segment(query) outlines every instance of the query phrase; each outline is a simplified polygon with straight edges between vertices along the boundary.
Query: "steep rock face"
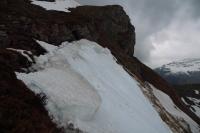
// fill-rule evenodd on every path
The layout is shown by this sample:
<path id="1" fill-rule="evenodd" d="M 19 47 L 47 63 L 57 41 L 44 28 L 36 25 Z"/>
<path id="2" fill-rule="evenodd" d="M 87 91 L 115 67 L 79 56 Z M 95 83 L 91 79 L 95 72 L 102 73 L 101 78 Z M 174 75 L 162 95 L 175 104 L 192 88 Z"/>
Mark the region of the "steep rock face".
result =
<path id="1" fill-rule="evenodd" d="M 95 41 L 99 43 L 103 46 L 105 46 L 111 49 L 115 49 L 117 48 L 124 52 L 125 53 L 130 56 L 133 56 L 134 52 L 135 38 L 135 32 L 134 28 L 131 24 L 129 18 L 125 13 L 122 7 L 116 5 L 116 6 L 97 7 L 93 6 L 89 6 L 79 7 L 75 9 L 71 9 L 72 13 L 72 15 L 76 16 L 77 15 L 85 16 L 87 14 L 90 19 L 89 21 L 93 24 L 91 25 L 92 24 L 87 25 L 89 26 L 88 28 L 92 36 L 92 41 Z M 112 21 L 107 21 L 110 20 Z"/>

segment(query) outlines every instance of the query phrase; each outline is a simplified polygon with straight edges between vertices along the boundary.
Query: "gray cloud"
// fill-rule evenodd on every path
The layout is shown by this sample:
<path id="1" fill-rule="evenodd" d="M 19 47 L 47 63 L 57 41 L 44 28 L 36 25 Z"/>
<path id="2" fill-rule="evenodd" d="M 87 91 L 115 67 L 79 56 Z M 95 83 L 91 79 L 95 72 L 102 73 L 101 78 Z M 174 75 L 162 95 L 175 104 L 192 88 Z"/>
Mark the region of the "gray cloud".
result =
<path id="1" fill-rule="evenodd" d="M 136 28 L 136 37 L 137 41 L 135 51 L 135 55 L 146 64 L 154 67 L 161 65 L 177 59 L 200 57 L 200 52 L 197 50 L 200 49 L 200 43 L 198 40 L 200 33 L 200 22 L 199 24 L 200 18 L 200 0 L 100 0 L 76 0 L 82 4 L 97 5 L 118 4 L 123 6 L 127 13 L 130 17 L 133 23 Z"/>

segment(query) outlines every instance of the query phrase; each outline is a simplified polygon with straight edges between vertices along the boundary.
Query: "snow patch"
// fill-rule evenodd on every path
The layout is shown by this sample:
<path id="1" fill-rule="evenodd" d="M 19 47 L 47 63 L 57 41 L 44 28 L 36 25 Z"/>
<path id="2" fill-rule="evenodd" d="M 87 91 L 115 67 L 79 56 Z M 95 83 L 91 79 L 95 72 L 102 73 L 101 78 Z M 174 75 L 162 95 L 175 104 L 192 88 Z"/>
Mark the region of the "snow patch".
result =
<path id="1" fill-rule="evenodd" d="M 74 8 L 78 6 L 80 6 L 80 4 L 73 0 L 55 0 L 55 2 L 40 1 L 36 0 L 31 0 L 32 2 L 30 3 L 37 5 L 38 5 L 46 9 L 47 10 L 53 10 L 67 12 L 71 12 L 67 9 L 71 8 Z"/>
<path id="2" fill-rule="evenodd" d="M 28 61 L 33 62 L 33 60 L 30 57 L 29 55 L 32 55 L 32 53 L 30 51 L 22 50 L 21 49 L 7 48 L 7 50 L 15 51 L 19 53 L 28 59 Z M 30 54 L 28 55 L 28 54 Z"/>
<path id="3" fill-rule="evenodd" d="M 57 49 L 58 47 L 53 45 L 49 45 L 48 43 L 42 41 L 36 40 L 37 43 L 41 45 L 39 46 L 41 46 L 49 53 L 51 53 Z"/>
<path id="4" fill-rule="evenodd" d="M 199 91 L 200 90 L 195 90 L 195 94 L 198 94 L 196 95 L 200 94 Z"/>
<path id="5" fill-rule="evenodd" d="M 82 130 L 89 133 L 134 133 L 132 132 L 141 133 L 167 133 L 171 132 L 170 130 L 161 119 L 150 103 L 143 94 L 138 85 L 139 83 L 124 70 L 123 67 L 117 64 L 115 59 L 112 55 L 109 50 L 100 46 L 96 43 L 85 40 L 82 40 L 70 43 L 65 42 L 59 47 L 52 46 L 44 42 L 36 41 L 49 51 L 46 55 L 42 55 L 36 59 L 36 63 L 35 68 L 41 68 L 36 72 L 27 74 L 23 73 L 17 73 L 17 77 L 25 82 L 30 89 L 37 93 L 43 92 L 47 95 L 48 101 L 46 107 L 50 114 L 54 116 L 56 122 L 62 126 L 65 126 L 68 121 L 72 121 L 74 123 Z"/>

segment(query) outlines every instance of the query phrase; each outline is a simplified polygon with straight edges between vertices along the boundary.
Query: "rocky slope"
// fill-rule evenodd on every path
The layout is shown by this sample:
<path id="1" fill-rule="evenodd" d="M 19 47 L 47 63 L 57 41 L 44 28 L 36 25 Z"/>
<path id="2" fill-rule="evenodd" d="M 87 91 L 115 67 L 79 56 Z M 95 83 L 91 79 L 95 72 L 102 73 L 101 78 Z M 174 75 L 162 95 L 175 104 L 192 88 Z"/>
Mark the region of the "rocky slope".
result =
<path id="1" fill-rule="evenodd" d="M 120 6 L 107 6 L 103 7 L 85 6 L 81 6 L 73 9 L 69 9 L 70 13 L 54 11 L 48 11 L 39 6 L 31 4 L 29 0 L 0 0 L 0 7 L 0 71 L 1 75 L 0 92 L 1 90 L 0 96 L 1 100 L 0 105 L 0 129 L 2 133 L 11 132 L 36 132 L 40 133 L 47 132 L 62 132 L 62 129 L 58 129 L 56 125 L 53 123 L 44 107 L 45 101 L 45 97 L 43 94 L 37 95 L 32 92 L 24 83 L 16 78 L 15 72 L 20 72 L 27 73 L 36 71 L 33 67 L 29 67 L 35 63 L 36 56 L 42 55 L 48 52 L 35 40 L 40 40 L 57 46 L 66 41 L 70 42 L 82 39 L 82 38 L 97 42 L 101 46 L 109 48 L 111 52 L 117 59 L 118 63 L 122 65 L 132 77 L 136 78 L 140 84 L 144 88 L 143 92 L 151 101 L 161 116 L 162 120 L 166 123 L 173 132 L 191 132 L 191 130 L 188 126 L 188 121 L 182 121 L 179 119 L 164 106 L 158 96 L 156 100 L 156 96 L 152 92 L 153 87 L 149 87 L 149 83 L 157 89 L 168 95 L 176 106 L 183 112 L 197 123 L 200 124 L 200 120 L 187 106 L 176 93 L 173 87 L 172 87 L 164 80 L 149 68 L 143 64 L 133 56 L 134 52 L 135 38 L 135 32 L 134 28 L 131 24 L 129 18 Z M 67 132 L 81 132 L 77 129 L 74 129 L 70 124 L 66 131 Z"/>
<path id="2" fill-rule="evenodd" d="M 189 107 L 192 112 L 193 112 L 198 116 L 200 116 L 200 92 L 199 94 L 200 90 L 200 85 L 198 84 L 186 84 L 184 85 L 175 85 L 176 90 L 179 95 L 184 103 Z"/>

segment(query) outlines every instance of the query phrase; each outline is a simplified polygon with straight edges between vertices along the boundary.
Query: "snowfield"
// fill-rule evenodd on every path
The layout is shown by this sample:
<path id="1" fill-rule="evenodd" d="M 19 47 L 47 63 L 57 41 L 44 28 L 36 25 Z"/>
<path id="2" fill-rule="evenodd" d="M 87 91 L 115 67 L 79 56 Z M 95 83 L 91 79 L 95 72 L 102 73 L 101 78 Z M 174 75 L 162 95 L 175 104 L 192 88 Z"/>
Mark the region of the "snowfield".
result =
<path id="1" fill-rule="evenodd" d="M 66 126 L 68 122 L 72 122 L 83 131 L 90 133 L 167 133 L 171 132 L 170 130 L 161 119 L 148 100 L 146 99 L 138 85 L 139 83 L 124 70 L 123 67 L 116 63 L 116 59 L 112 55 L 109 50 L 100 46 L 96 43 L 85 40 L 81 40 L 70 43 L 64 42 L 61 46 L 57 47 L 40 41 L 36 41 L 48 51 L 48 53 L 39 57 L 35 57 L 36 64 L 32 67 L 38 71 L 27 74 L 23 73 L 17 73 L 17 77 L 25 82 L 25 83 L 30 89 L 36 93 L 45 93 L 48 99 L 46 108 L 49 112 L 49 114 L 53 116 L 56 123 L 61 126 Z"/>
<path id="2" fill-rule="evenodd" d="M 67 9 L 70 8 L 74 8 L 78 6 L 80 6 L 80 4 L 73 0 L 55 0 L 55 2 L 40 1 L 36 0 L 31 0 L 32 2 L 30 3 L 37 5 L 38 5 L 46 9 L 47 10 L 53 10 L 67 12 L 71 12 Z"/>

